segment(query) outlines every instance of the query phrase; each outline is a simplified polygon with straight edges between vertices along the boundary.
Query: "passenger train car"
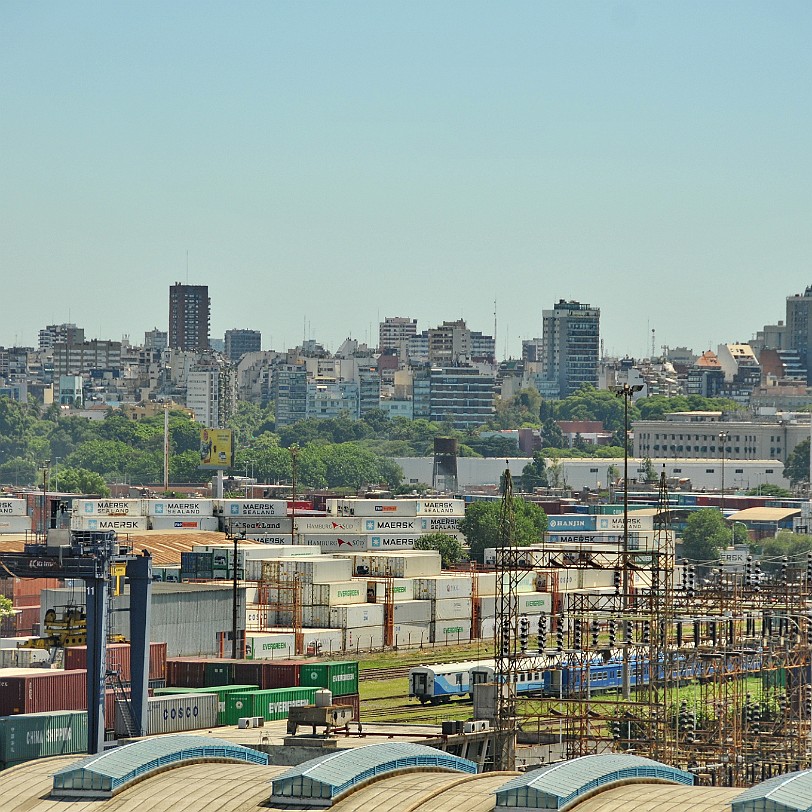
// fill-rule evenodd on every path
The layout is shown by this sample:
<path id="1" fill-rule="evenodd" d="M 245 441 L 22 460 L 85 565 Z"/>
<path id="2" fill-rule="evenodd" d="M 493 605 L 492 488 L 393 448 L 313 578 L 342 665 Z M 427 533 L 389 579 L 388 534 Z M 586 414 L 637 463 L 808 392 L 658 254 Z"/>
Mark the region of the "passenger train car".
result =
<path id="1" fill-rule="evenodd" d="M 409 673 L 409 698 L 414 697 L 424 704 L 428 702 L 436 703 L 449 701 L 453 697 L 460 697 L 467 696 L 472 693 L 471 670 L 478 666 L 488 666 L 492 669 L 495 664 L 493 660 L 486 660 L 413 667 Z"/>

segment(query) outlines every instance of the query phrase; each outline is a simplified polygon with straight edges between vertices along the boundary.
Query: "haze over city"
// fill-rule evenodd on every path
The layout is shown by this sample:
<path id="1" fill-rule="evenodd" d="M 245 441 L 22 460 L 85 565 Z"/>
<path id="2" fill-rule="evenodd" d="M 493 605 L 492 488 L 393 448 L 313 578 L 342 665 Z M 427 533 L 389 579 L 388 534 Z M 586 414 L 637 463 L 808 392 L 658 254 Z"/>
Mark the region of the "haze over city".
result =
<path id="1" fill-rule="evenodd" d="M 648 355 L 654 328 L 657 345 L 686 345 L 699 352 L 723 341 L 744 340 L 784 316 L 784 299 L 809 284 L 810 232 L 810 6 L 805 3 L 464 3 L 424 4 L 174 3 L 5 3 L 0 10 L 0 258 L 4 304 L 0 345 L 33 344 L 43 323 L 83 323 L 89 336 L 139 338 L 143 331 L 166 323 L 166 289 L 177 280 L 210 286 L 213 336 L 235 326 L 260 329 L 264 346 L 282 349 L 311 336 L 333 349 L 347 336 L 374 342 L 378 323 L 386 315 L 409 315 L 425 327 L 462 316 L 473 329 L 491 333 L 497 301 L 497 353 L 519 356 L 520 341 L 540 334 L 542 309 L 565 297 L 602 308 L 601 333 L 608 353 Z"/>

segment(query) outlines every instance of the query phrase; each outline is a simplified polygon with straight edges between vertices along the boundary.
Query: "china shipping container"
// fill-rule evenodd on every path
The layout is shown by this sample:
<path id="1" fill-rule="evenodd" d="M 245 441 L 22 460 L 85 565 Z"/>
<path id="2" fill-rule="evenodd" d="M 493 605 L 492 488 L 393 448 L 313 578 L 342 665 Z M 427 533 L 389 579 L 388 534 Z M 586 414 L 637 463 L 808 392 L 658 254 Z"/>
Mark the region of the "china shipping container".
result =
<path id="1" fill-rule="evenodd" d="M 287 719 L 290 706 L 314 705 L 316 688 L 280 688 L 250 692 L 229 694 L 226 698 L 226 723 L 236 725 L 239 718 L 261 716 L 267 721 Z"/>
<path id="2" fill-rule="evenodd" d="M 86 672 L 82 670 L 63 671 L 47 669 L 6 669 L 10 674 L 0 674 L 0 716 L 4 716 L 23 713 L 38 713 L 51 711 L 74 710 L 86 709 Z"/>
<path id="3" fill-rule="evenodd" d="M 56 711 L 43 713 L 21 714 L 0 718 L 0 764 L 18 763 L 44 757 L 82 753 L 87 751 L 87 711 Z"/>

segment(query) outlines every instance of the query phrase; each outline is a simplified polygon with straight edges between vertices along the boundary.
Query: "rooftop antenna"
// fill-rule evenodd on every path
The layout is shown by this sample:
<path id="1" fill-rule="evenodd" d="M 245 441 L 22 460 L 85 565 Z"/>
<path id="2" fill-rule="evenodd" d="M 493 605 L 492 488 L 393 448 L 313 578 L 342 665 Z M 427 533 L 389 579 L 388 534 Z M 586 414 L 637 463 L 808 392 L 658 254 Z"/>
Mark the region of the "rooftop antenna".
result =
<path id="1" fill-rule="evenodd" d="M 495 349 L 497 345 L 497 301 L 495 297 L 493 302 L 494 309 L 493 311 L 494 321 L 493 336 Z"/>
<path id="2" fill-rule="evenodd" d="M 651 328 L 651 357 L 653 361 L 656 354 L 656 342 L 655 340 L 656 332 L 655 328 Z"/>

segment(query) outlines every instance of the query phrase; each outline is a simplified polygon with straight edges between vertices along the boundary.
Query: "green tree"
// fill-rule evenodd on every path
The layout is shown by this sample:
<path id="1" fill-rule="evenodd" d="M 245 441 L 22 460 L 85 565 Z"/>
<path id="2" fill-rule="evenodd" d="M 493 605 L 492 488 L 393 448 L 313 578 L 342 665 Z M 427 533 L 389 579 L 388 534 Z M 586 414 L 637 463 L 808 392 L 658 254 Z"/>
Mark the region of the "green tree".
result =
<path id="1" fill-rule="evenodd" d="M 9 598 L 5 596 L 0 594 L 0 619 L 7 617 L 13 616 L 13 607 L 12 602 Z"/>
<path id="2" fill-rule="evenodd" d="M 791 492 L 785 488 L 771 483 L 767 483 L 751 488 L 745 491 L 745 495 L 753 495 L 774 497 L 781 498 L 788 498 L 792 496 Z"/>
<path id="3" fill-rule="evenodd" d="M 58 472 L 58 482 L 52 475 L 49 481 L 49 488 L 56 489 L 57 485 L 61 492 L 74 493 L 91 496 L 108 497 L 110 492 L 102 476 L 96 472 L 82 468 L 69 468 L 61 468 Z"/>
<path id="4" fill-rule="evenodd" d="M 544 488 L 549 486 L 546 468 L 546 460 L 543 454 L 539 450 L 533 454 L 532 461 L 527 464 L 523 469 L 521 478 L 522 488 L 525 492 L 531 493 L 537 488 Z"/>
<path id="5" fill-rule="evenodd" d="M 647 455 L 643 460 L 642 467 L 643 471 L 644 481 L 648 483 L 652 483 L 657 481 L 658 477 L 651 459 Z"/>
<path id="6" fill-rule="evenodd" d="M 541 430 L 541 443 L 544 448 L 563 448 L 567 447 L 567 442 L 559 425 L 551 418 L 544 420 Z"/>
<path id="7" fill-rule="evenodd" d="M 766 573 L 779 573 L 785 556 L 792 567 L 805 567 L 806 561 L 806 554 L 812 550 L 812 535 L 798 534 L 788 530 L 779 530 L 775 537 L 762 540 L 761 542 L 753 545 L 756 552 L 760 554 L 761 567 Z"/>
<path id="8" fill-rule="evenodd" d="M 720 553 L 732 542 L 732 534 L 721 513 L 717 508 L 702 508 L 690 514 L 687 520 L 682 540 L 682 554 L 684 558 L 694 562 L 713 562 L 719 559 Z"/>
<path id="9" fill-rule="evenodd" d="M 471 557 L 481 563 L 485 548 L 500 546 L 500 523 L 501 501 L 479 501 L 467 506 L 465 516 L 461 521 L 459 527 L 469 544 L 471 551 Z M 540 542 L 547 527 L 547 517 L 544 511 L 536 505 L 514 496 L 515 530 L 515 538 L 517 546 L 526 546 Z"/>
<path id="10" fill-rule="evenodd" d="M 415 542 L 414 549 L 419 550 L 436 550 L 441 554 L 442 567 L 446 569 L 460 561 L 463 556 L 463 549 L 461 544 L 457 537 L 449 534 L 437 532 L 423 535 Z"/>
<path id="11" fill-rule="evenodd" d="M 809 482 L 810 444 L 809 437 L 796 445 L 788 457 L 784 467 L 784 476 L 789 479 L 794 488 L 803 483 Z"/>

